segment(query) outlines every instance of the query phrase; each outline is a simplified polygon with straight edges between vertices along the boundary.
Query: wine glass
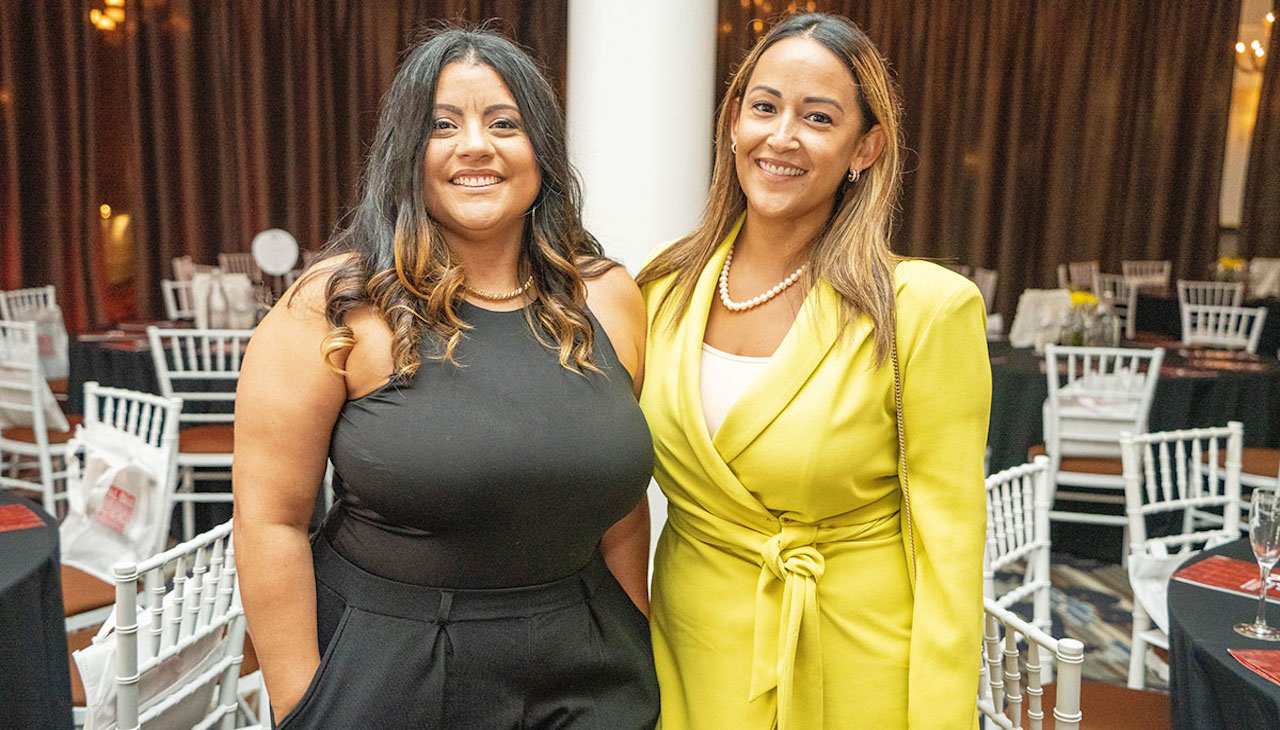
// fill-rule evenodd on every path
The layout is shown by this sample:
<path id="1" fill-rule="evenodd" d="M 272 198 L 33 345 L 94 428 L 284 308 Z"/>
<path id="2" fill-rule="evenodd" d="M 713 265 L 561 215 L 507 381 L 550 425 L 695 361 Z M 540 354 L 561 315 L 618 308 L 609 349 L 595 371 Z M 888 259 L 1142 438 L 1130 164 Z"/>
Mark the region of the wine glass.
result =
<path id="1" fill-rule="evenodd" d="M 1254 554 L 1260 568 L 1261 581 L 1260 594 L 1256 621 L 1252 623 L 1243 623 L 1233 626 L 1236 632 L 1247 637 L 1269 641 L 1280 641 L 1280 629 L 1266 625 L 1265 615 L 1267 592 L 1271 569 L 1280 559 L 1280 491 L 1267 489 L 1254 489 L 1251 500 L 1249 526 L 1250 540 Z"/>

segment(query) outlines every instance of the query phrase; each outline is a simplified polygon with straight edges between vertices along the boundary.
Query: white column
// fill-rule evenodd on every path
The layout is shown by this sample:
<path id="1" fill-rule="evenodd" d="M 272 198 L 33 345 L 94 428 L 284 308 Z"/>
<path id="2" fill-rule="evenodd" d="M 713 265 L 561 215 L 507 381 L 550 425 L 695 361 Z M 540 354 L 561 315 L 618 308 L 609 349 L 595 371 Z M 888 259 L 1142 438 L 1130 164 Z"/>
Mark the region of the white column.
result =
<path id="1" fill-rule="evenodd" d="M 571 157 L 583 179 L 585 192 L 585 222 L 611 257 L 621 260 L 634 274 L 654 248 L 691 230 L 700 216 L 710 179 L 716 90 L 715 73 L 718 7 L 715 0 L 569 0 L 568 17 L 567 121 Z"/>
<path id="2" fill-rule="evenodd" d="M 636 273 L 653 249 L 690 231 L 701 215 L 711 172 L 717 82 L 715 78 L 718 4 L 713 0 L 570 0 L 568 11 L 567 115 L 570 155 L 584 182 L 585 226 L 599 239 L 607 253 Z M 666 500 L 653 483 L 649 490 L 653 541 L 657 539 L 666 518 Z"/>

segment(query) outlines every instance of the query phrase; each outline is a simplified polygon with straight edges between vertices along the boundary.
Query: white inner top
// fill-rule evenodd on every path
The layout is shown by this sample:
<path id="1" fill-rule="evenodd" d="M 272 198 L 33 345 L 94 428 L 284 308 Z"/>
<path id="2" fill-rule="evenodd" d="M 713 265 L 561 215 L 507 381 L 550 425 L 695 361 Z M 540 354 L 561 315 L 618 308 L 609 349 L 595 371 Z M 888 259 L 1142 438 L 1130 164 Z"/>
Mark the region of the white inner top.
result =
<path id="1" fill-rule="evenodd" d="M 700 389 L 703 413 L 710 436 L 714 437 L 730 408 L 741 396 L 771 358 L 767 357 L 749 357 L 726 353 L 704 343 L 702 347 Z"/>

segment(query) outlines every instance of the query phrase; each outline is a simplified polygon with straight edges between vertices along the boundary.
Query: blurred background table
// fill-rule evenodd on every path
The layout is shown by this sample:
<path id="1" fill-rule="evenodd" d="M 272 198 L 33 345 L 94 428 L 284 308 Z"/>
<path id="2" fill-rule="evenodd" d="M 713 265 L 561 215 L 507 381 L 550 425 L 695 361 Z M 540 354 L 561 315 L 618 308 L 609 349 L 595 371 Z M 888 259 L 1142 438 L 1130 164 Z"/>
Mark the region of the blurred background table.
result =
<path id="1" fill-rule="evenodd" d="M 0 728 L 47 728 L 61 730 L 72 727 L 72 706 L 69 663 L 61 587 L 59 542 L 56 521 L 36 504 L 5 490 L 0 490 Z"/>
<path id="2" fill-rule="evenodd" d="M 1171 294 L 1167 295 L 1138 294 L 1135 324 L 1137 331 L 1157 334 L 1176 339 L 1181 337 L 1180 309 L 1175 296 Z M 1242 304 L 1247 307 L 1266 307 L 1268 312 L 1259 341 L 1257 352 L 1274 357 L 1280 349 L 1280 298 L 1267 297 L 1248 300 Z"/>
<path id="3" fill-rule="evenodd" d="M 101 385 L 159 394 L 160 388 L 145 332 L 114 331 L 107 333 L 80 336 L 70 345 L 66 411 L 70 413 L 83 414 L 83 383 L 96 380 Z"/>

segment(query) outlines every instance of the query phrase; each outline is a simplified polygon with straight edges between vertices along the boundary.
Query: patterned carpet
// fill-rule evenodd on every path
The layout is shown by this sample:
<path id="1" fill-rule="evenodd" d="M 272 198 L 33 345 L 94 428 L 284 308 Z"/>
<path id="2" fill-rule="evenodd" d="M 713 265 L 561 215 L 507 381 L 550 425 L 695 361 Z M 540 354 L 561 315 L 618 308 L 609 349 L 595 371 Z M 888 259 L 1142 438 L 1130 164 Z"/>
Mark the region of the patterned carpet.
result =
<path id="1" fill-rule="evenodd" d="M 1053 586 L 1051 597 L 1053 620 L 1052 636 L 1078 638 L 1085 646 L 1084 678 L 1122 685 L 1127 681 L 1130 650 L 1132 596 L 1127 574 L 1124 568 L 1117 564 L 1079 558 L 1063 553 L 1053 553 L 1051 575 Z M 998 591 L 1014 586 L 1020 574 L 999 572 L 995 575 Z M 1167 683 L 1148 668 L 1146 686 L 1148 690 L 1167 691 Z M 1014 611 L 1025 618 L 1031 618 L 1032 608 L 1029 602 L 1015 605 Z"/>

